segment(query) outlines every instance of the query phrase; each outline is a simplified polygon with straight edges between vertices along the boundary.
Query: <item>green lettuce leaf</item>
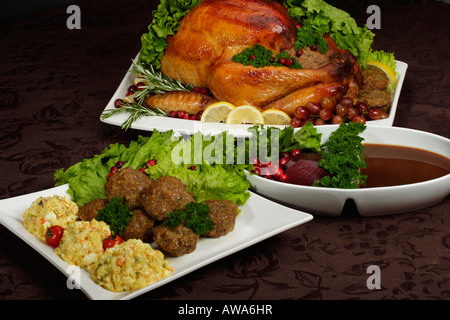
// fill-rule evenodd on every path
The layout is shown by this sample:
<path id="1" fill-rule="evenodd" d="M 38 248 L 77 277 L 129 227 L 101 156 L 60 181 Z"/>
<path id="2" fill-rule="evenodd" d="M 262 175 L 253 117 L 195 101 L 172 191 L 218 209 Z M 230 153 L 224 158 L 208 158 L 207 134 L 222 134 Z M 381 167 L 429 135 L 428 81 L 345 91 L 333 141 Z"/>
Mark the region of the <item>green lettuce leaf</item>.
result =
<path id="1" fill-rule="evenodd" d="M 375 34 L 365 26 L 359 27 L 354 19 L 346 12 L 330 5 L 322 0 L 286 0 L 284 4 L 288 9 L 290 16 L 303 24 L 311 25 L 323 31 L 324 30 L 328 33 L 330 37 L 334 39 L 339 48 L 349 50 L 358 60 L 361 66 L 365 68 L 367 60 L 374 60 L 384 62 L 378 59 L 386 59 L 395 61 L 393 53 L 387 53 L 383 51 L 375 52 L 371 48 Z M 393 64 L 388 64 L 395 72 L 395 63 Z"/>
<path id="2" fill-rule="evenodd" d="M 161 59 L 167 46 L 166 37 L 175 34 L 179 27 L 181 19 L 193 8 L 199 4 L 201 0 L 162 0 L 157 9 L 152 12 L 153 19 L 148 28 L 148 32 L 141 36 L 141 49 L 139 55 L 138 63 L 142 64 L 145 67 L 152 65 L 158 70 L 161 66 L 160 59 Z"/>
<path id="3" fill-rule="evenodd" d="M 105 148 L 102 153 L 73 165 L 66 170 L 62 169 L 56 170 L 54 176 L 56 185 L 69 184 L 68 192 L 76 203 L 80 206 L 96 198 L 106 198 L 106 191 L 104 187 L 111 168 L 120 160 L 124 162 L 124 167 L 130 167 L 137 169 L 144 167 L 149 159 L 157 160 L 157 165 L 146 169 L 146 172 L 153 180 L 165 175 L 175 176 L 188 186 L 188 191 L 193 193 L 196 201 L 203 201 L 209 199 L 227 199 L 239 205 L 244 205 L 250 195 L 248 191 L 250 185 L 246 178 L 243 170 L 247 165 L 234 165 L 226 163 L 226 154 L 221 154 L 211 162 L 211 157 L 203 156 L 195 164 L 195 155 L 215 154 L 207 149 L 214 151 L 216 144 L 229 143 L 220 135 L 213 137 L 204 137 L 199 133 L 193 138 L 183 140 L 172 131 L 162 133 L 155 130 L 150 137 L 139 136 L 138 140 L 131 142 L 128 147 L 117 143 Z M 180 160 L 180 152 L 176 153 L 177 150 L 191 150 L 191 157 Z M 201 142 L 199 150 L 195 150 L 195 139 Z M 231 154 L 233 164 L 235 154 Z M 224 144 L 222 150 L 226 150 Z"/>

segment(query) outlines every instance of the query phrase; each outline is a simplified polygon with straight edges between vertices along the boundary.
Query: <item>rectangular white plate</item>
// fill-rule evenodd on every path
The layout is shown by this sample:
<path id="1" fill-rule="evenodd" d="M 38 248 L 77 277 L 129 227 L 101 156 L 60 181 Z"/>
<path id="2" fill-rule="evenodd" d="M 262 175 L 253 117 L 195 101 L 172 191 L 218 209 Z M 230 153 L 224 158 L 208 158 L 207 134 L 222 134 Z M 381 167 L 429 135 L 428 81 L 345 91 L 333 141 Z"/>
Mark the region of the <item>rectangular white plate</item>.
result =
<path id="1" fill-rule="evenodd" d="M 204 123 L 197 121 L 155 116 L 144 116 L 132 123 L 131 128 L 139 130 L 148 131 L 156 130 L 160 132 L 165 132 L 172 129 L 184 136 L 192 135 L 196 132 L 201 132 L 206 135 L 214 135 L 226 131 L 236 137 L 245 137 L 249 136 L 247 129 L 253 125 L 233 125 L 221 123 Z M 400 61 L 396 61 L 397 80 L 397 84 L 388 118 L 380 120 L 368 121 L 366 125 L 375 126 L 392 126 L 394 121 L 400 94 L 408 65 Z M 130 72 L 132 64 L 113 96 L 103 111 L 114 109 L 114 101 L 125 97 L 129 86 L 133 84 L 136 76 L 133 72 Z M 125 122 L 130 114 L 122 113 L 103 119 L 100 115 L 100 120 L 105 123 L 113 125 L 120 126 Z M 135 61 L 139 58 L 136 56 Z"/>
<path id="2" fill-rule="evenodd" d="M 246 204 L 241 207 L 241 211 L 236 221 L 235 229 L 225 236 L 214 239 L 200 238 L 195 251 L 189 254 L 177 258 L 167 257 L 167 261 L 174 267 L 175 271 L 171 276 L 156 283 L 139 290 L 117 293 L 109 291 L 94 283 L 87 271 L 81 270 L 78 286 L 90 300 L 128 300 L 155 289 L 202 267 L 268 238 L 284 231 L 312 220 L 313 216 L 304 212 L 288 208 L 266 199 L 252 192 L 250 197 Z M 23 225 L 23 214 L 33 201 L 42 196 L 67 195 L 68 184 L 42 191 L 21 196 L 0 200 L 0 223 L 28 244 L 68 277 L 75 278 L 69 265 L 58 256 L 53 253 L 53 249 L 28 232 Z M 153 242 L 152 246 L 157 247 Z"/>

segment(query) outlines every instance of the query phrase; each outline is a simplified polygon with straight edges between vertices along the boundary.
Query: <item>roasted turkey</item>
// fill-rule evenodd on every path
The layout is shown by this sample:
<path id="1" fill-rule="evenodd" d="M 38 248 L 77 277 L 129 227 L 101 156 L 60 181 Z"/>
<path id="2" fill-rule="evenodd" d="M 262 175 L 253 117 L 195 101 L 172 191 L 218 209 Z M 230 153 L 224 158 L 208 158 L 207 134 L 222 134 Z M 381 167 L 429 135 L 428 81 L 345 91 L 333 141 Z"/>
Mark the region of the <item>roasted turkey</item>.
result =
<path id="1" fill-rule="evenodd" d="M 325 96 L 346 96 L 356 99 L 362 80 L 360 67 L 357 60 L 349 51 L 339 49 L 331 37 L 323 36 L 328 44 L 328 51 L 324 54 L 306 48 L 302 57 L 297 57 L 294 45 L 297 35 L 297 27 L 285 7 L 275 1 L 263 0 L 204 0 L 181 20 L 179 29 L 174 36 L 167 38 L 168 46 L 161 60 L 161 72 L 169 77 L 194 86 L 208 88 L 214 97 L 192 92 L 174 92 L 149 96 L 146 100 L 146 105 L 152 108 L 157 107 L 163 110 L 184 110 L 194 114 L 217 100 L 230 102 L 235 105 L 251 104 L 261 110 L 272 108 L 280 109 L 292 116 L 296 107 L 304 104 L 309 101 L 320 102 Z M 269 66 L 257 68 L 232 61 L 232 56 L 258 43 L 276 54 L 285 51 L 302 65 L 303 69 L 292 69 L 283 66 L 279 67 Z"/>

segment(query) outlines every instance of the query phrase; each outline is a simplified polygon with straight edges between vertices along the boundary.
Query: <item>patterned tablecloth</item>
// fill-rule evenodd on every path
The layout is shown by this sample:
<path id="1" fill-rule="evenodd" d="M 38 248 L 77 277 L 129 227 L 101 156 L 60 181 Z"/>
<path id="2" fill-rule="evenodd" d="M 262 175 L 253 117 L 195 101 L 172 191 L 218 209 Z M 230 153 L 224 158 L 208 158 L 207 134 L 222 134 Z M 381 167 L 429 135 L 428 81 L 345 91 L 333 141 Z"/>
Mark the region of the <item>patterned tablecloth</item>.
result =
<path id="1" fill-rule="evenodd" d="M 99 117 L 140 48 L 140 35 L 145 32 L 158 2 L 148 1 L 98 1 L 84 0 L 76 3 L 81 9 L 81 29 L 68 30 L 66 23 L 69 16 L 66 12 L 67 5 L 49 9 L 0 25 L 0 106 L 1 110 L 0 133 L 0 200 L 53 187 L 53 172 L 99 153 L 112 142 L 126 143 L 148 133 L 135 130 L 123 131 L 118 127 L 100 123 Z M 401 214 L 369 218 L 359 217 L 350 209 L 338 218 L 315 217 L 313 221 L 289 230 L 216 262 L 142 296 L 137 299 L 215 299 L 219 300 L 286 299 L 339 299 L 450 299 L 450 197 L 429 208 Z M 450 114 L 448 110 L 450 97 L 449 28 L 450 5 L 442 2 L 379 1 L 381 12 L 381 29 L 375 31 L 374 48 L 394 52 L 397 60 L 406 62 L 409 66 L 398 106 L 395 126 L 412 128 L 450 137 Z M 81 290 L 68 290 L 65 276 L 7 229 L 0 225 L 0 299 L 10 300 L 27 299 L 86 299 Z M 361 26 L 370 15 L 366 12 L 367 3 L 349 6 L 343 1 L 342 7 L 350 12 Z M 369 276 L 367 267 L 375 264 L 381 269 L 381 289 L 368 289 L 366 282 Z"/>

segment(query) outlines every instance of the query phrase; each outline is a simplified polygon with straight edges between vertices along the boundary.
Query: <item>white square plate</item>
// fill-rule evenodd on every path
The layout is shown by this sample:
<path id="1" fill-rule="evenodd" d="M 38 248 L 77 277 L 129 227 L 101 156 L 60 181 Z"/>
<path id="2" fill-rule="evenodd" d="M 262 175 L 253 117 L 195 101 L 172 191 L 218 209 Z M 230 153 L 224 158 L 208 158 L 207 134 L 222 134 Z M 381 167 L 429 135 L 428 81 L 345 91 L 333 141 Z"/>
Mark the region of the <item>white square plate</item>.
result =
<path id="1" fill-rule="evenodd" d="M 191 135 L 197 132 L 201 132 L 206 135 L 215 135 L 221 132 L 226 131 L 236 137 L 245 137 L 249 136 L 247 129 L 253 125 L 233 125 L 221 123 L 206 123 L 198 121 L 171 118 L 167 117 L 153 116 L 144 116 L 132 123 L 131 128 L 139 130 L 148 131 L 156 130 L 160 132 L 165 132 L 172 129 L 182 135 Z M 400 94 L 408 65 L 400 61 L 396 61 L 397 80 L 397 84 L 389 114 L 387 119 L 368 121 L 366 125 L 373 126 L 392 126 L 394 121 Z M 113 96 L 103 111 L 114 109 L 114 101 L 125 97 L 129 86 L 133 84 L 136 76 L 132 71 L 132 64 Z M 105 123 L 113 125 L 120 126 L 127 120 L 129 114 L 125 113 L 120 113 L 103 120 L 100 115 L 100 120 Z M 135 61 L 139 58 L 136 56 Z"/>
<path id="2" fill-rule="evenodd" d="M 87 271 L 81 269 L 78 285 L 87 297 L 94 300 L 128 300 L 155 289 L 213 262 L 268 238 L 284 231 L 312 220 L 312 215 L 277 204 L 252 192 L 250 197 L 245 205 L 240 208 L 241 212 L 237 218 L 234 230 L 225 236 L 214 239 L 200 238 L 195 251 L 189 254 L 175 258 L 169 257 L 165 258 L 174 268 L 174 273 L 167 278 L 139 290 L 116 293 L 105 289 L 94 282 Z M 54 254 L 52 248 L 28 232 L 23 225 L 23 214 L 33 201 L 42 196 L 67 195 L 68 184 L 42 191 L 16 197 L 0 200 L 0 223 L 28 244 L 68 277 L 75 279 L 73 271 L 70 266 L 58 256 Z M 153 242 L 152 247 L 157 248 Z"/>

